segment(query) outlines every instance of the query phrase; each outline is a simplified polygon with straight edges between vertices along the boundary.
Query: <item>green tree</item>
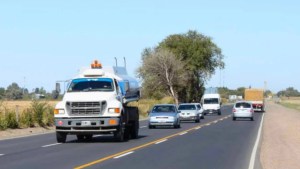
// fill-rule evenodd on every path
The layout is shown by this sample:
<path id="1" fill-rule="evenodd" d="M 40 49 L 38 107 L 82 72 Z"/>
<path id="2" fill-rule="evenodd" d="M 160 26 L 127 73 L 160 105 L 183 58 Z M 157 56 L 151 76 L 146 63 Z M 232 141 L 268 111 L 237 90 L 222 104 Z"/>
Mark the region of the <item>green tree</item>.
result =
<path id="1" fill-rule="evenodd" d="M 1 86 L 0 91 L 0 99 L 3 99 L 5 96 L 5 88 L 2 88 Z"/>
<path id="2" fill-rule="evenodd" d="M 188 81 L 185 86 L 179 90 L 179 94 L 180 100 L 185 101 L 200 101 L 202 95 L 204 90 L 204 84 L 206 80 L 208 80 L 217 68 L 224 68 L 225 65 L 223 61 L 224 57 L 220 48 L 214 43 L 213 43 L 211 38 L 195 31 L 189 31 L 184 34 L 178 34 L 170 35 L 159 44 L 158 48 L 165 48 L 169 50 L 174 53 L 177 58 L 183 62 L 185 66 L 184 68 L 187 75 Z"/>
<path id="3" fill-rule="evenodd" d="M 154 96 L 153 94 L 158 94 L 152 91 L 159 91 L 161 95 L 165 95 L 172 96 L 174 99 L 176 104 L 178 104 L 178 90 L 180 87 L 184 87 L 186 81 L 185 80 L 184 64 L 178 59 L 177 59 L 175 55 L 166 49 L 160 49 L 158 48 L 154 49 L 145 49 L 142 58 L 142 65 L 137 72 L 139 77 L 143 78 L 143 83 L 144 89 L 149 95 Z"/>
<path id="4" fill-rule="evenodd" d="M 23 94 L 22 90 L 17 83 L 13 83 L 7 87 L 6 94 L 5 94 L 7 99 L 17 100 L 18 99 L 22 99 Z"/>

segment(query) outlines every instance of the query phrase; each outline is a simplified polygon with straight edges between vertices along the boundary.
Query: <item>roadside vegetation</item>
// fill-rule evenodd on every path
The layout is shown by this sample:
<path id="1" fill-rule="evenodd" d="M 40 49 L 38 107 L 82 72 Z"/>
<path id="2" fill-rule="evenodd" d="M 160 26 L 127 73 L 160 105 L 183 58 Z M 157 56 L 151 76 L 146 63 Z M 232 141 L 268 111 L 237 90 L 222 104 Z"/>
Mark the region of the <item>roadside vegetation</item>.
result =
<path id="1" fill-rule="evenodd" d="M 45 127 L 52 126 L 54 123 L 54 117 L 53 115 L 54 107 L 47 102 L 45 101 L 41 101 L 33 100 L 35 101 L 31 101 L 27 108 L 19 109 L 18 105 L 14 108 L 10 107 L 7 107 L 4 101 L 0 101 L 0 130 L 5 130 L 9 128 L 12 129 L 22 128 L 35 127 Z"/>
<path id="2" fill-rule="evenodd" d="M 288 108 L 294 109 L 300 111 L 300 97 L 282 97 L 279 102 L 276 103 L 280 103 L 278 104 L 282 105 Z"/>

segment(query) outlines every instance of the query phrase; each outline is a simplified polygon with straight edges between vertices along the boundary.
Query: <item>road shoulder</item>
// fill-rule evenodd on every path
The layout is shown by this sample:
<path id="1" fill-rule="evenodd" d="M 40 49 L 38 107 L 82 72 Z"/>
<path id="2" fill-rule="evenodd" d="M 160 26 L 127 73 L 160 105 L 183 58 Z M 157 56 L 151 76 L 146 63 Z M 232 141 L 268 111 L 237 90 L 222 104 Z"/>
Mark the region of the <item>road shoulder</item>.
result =
<path id="1" fill-rule="evenodd" d="M 268 102 L 268 109 L 265 115 L 265 121 L 263 125 L 263 129 L 262 142 L 260 156 L 261 162 L 263 169 L 299 169 L 300 167 L 300 132 L 300 112 L 290 109 L 284 107 L 280 105 L 276 104 L 272 102 Z"/>

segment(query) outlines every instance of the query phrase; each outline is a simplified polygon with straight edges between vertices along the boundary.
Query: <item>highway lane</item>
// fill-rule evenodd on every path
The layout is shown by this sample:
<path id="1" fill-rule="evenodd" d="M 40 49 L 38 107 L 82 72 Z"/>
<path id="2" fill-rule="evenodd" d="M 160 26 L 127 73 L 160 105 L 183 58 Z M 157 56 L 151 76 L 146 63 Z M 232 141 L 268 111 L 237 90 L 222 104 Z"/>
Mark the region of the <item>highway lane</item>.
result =
<path id="1" fill-rule="evenodd" d="M 96 160 L 101 159 L 126 150 L 150 143 L 164 137 L 174 134 L 177 135 L 160 144 L 154 144 L 154 143 L 136 150 L 137 151 L 127 156 L 130 157 L 142 153 L 141 156 L 150 157 L 154 156 L 164 161 L 164 156 L 160 158 L 160 153 L 151 152 L 160 146 L 164 149 L 165 145 L 175 146 L 171 144 L 169 144 L 174 142 L 183 148 L 186 142 L 191 142 L 187 145 L 197 144 L 192 141 L 195 140 L 200 140 L 204 143 L 199 145 L 199 147 L 206 148 L 212 147 L 212 151 L 217 144 L 212 144 L 211 137 L 206 137 L 202 138 L 203 132 L 207 131 L 207 134 L 216 132 L 214 128 L 228 121 L 230 125 L 226 126 L 221 126 L 219 130 L 223 131 L 224 135 L 217 134 L 218 137 L 225 137 L 227 141 L 226 133 L 232 130 L 225 130 L 225 127 L 231 128 L 233 124 L 230 118 L 213 123 L 208 126 L 203 126 L 217 119 L 230 115 L 230 107 L 225 107 L 222 116 L 206 116 L 206 119 L 202 120 L 201 123 L 183 123 L 181 129 L 171 129 L 167 128 L 163 129 L 154 129 L 150 130 L 146 128 L 147 122 L 142 120 L 139 125 L 141 126 L 139 139 L 133 140 L 129 140 L 128 142 L 120 143 L 112 142 L 112 137 L 110 136 L 95 137 L 92 142 L 77 142 L 76 138 L 68 136 L 68 144 L 56 144 L 54 133 L 17 139 L 0 141 L 0 154 L 3 154 L 0 159 L 1 168 L 71 168 L 78 167 Z M 91 166 L 92 167 L 99 168 L 98 164 L 105 168 L 116 165 L 120 162 L 121 164 L 123 159 L 121 156 L 118 163 L 111 158 L 101 163 L 97 163 Z M 249 123 L 251 129 L 250 136 L 257 131 L 255 127 L 260 115 L 256 113 L 257 119 L 255 122 L 238 121 L 233 125 L 245 124 Z M 189 129 L 201 125 L 204 127 L 197 130 L 187 132 L 180 135 L 175 134 Z M 137 163 L 137 168 L 142 167 L 140 165 L 145 165 L 142 163 L 131 162 L 137 160 L 133 159 L 128 161 L 128 165 L 134 166 Z M 173 149 L 167 149 L 163 151 L 168 154 L 175 154 Z M 246 147 L 247 151 L 241 154 L 249 154 L 248 151 L 247 147 L 250 149 L 254 146 L 250 145 Z M 236 128 L 237 131 L 242 131 L 244 128 Z M 244 134 L 237 132 L 231 135 Z M 220 145 L 223 139 L 219 138 L 220 143 Z M 232 143 L 238 143 L 235 139 Z M 209 150 L 204 151 L 209 154 Z M 244 159 L 248 159 L 248 156 L 243 158 Z M 192 136 L 196 138 L 188 138 Z M 248 140 L 252 143 L 252 139 Z M 171 158 L 178 159 L 175 157 L 170 157 Z M 148 162 L 144 160 L 147 165 Z M 175 141 L 181 141 L 178 143 Z"/>

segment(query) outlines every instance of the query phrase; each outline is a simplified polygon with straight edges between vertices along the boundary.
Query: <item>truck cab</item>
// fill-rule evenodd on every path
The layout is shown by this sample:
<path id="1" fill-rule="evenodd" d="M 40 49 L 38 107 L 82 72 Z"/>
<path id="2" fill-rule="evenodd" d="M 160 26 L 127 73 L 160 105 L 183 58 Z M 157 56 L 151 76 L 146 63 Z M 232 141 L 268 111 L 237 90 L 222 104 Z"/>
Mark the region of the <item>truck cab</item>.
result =
<path id="1" fill-rule="evenodd" d="M 138 122 L 139 116 L 137 107 L 128 107 L 127 103 L 131 101 L 137 101 L 139 98 L 139 88 L 135 86 L 130 89 L 130 83 L 128 83 L 134 79 L 123 77 L 126 75 L 121 75 L 116 72 L 105 71 L 100 63 L 96 61 L 91 65 L 91 67 L 79 73 L 79 75 L 72 79 L 64 96 L 62 101 L 57 104 L 54 111 L 57 141 L 61 143 L 65 142 L 67 135 L 71 134 L 76 135 L 79 141 L 92 139 L 94 134 L 113 134 L 117 141 L 123 141 L 129 138 L 138 138 L 138 130 L 139 126 Z"/>

